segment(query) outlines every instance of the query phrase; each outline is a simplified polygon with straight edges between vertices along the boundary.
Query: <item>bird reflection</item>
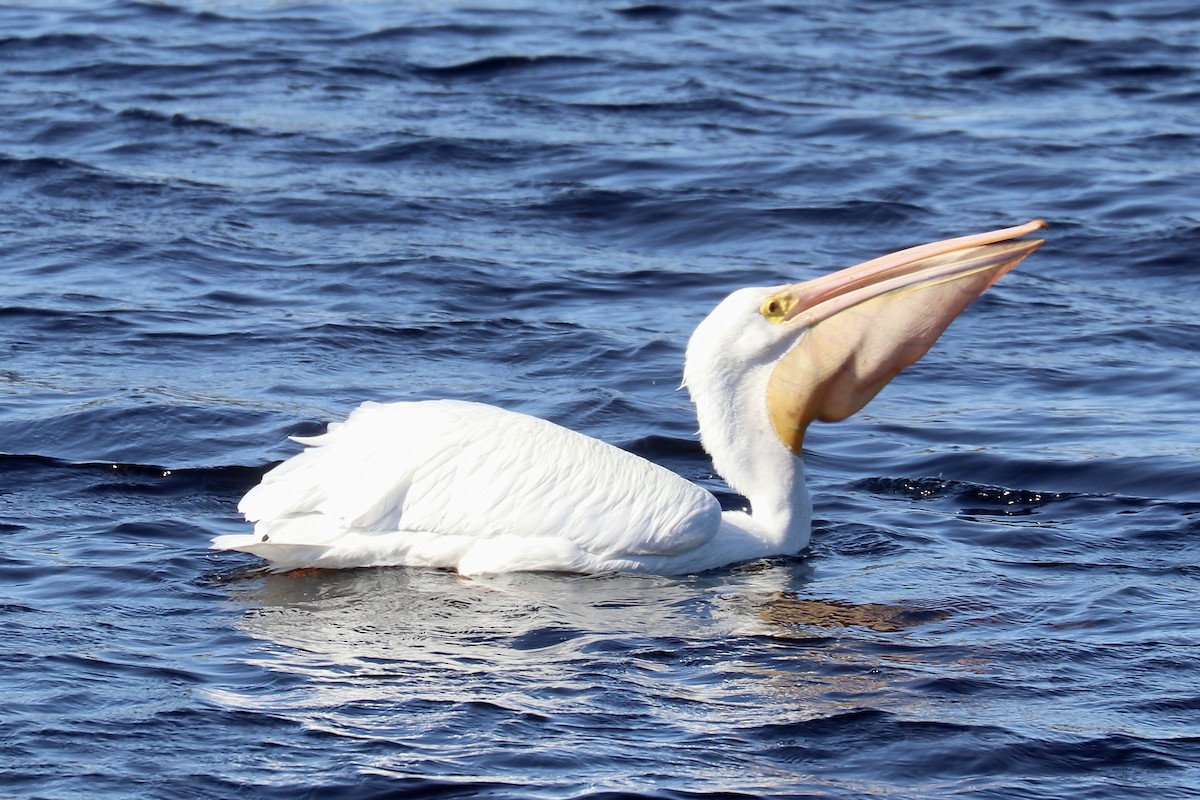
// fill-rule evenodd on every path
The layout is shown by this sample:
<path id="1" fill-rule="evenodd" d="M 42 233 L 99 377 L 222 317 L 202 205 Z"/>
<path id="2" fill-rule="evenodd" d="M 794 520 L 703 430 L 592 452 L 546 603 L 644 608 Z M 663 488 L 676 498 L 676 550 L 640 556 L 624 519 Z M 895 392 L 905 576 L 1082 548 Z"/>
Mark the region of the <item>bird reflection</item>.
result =
<path id="1" fill-rule="evenodd" d="M 950 611 L 897 604 L 853 603 L 801 597 L 792 592 L 782 592 L 762 603 L 760 610 L 762 619 L 774 625 L 789 627 L 795 626 L 828 629 L 836 629 L 854 626 L 882 633 L 897 632 L 928 623 L 942 620 L 950 616 Z"/>
<path id="2" fill-rule="evenodd" d="M 230 598 L 247 609 L 240 626 L 255 636 L 310 655 L 323 654 L 329 663 L 351 664 L 383 658 L 426 659 L 435 657 L 511 661 L 516 653 L 541 651 L 580 652 L 615 639 L 710 641 L 746 637 L 790 639 L 827 635 L 897 634 L 947 618 L 950 611 L 910 604 L 853 603 L 810 596 L 811 566 L 797 558 L 757 562 L 729 571 L 681 578 L 631 575 L 576 576 L 553 573 L 519 573 L 476 579 L 447 571 L 406 569 L 310 570 L 279 575 L 251 569 L 226 583 Z"/>
<path id="3" fill-rule="evenodd" d="M 224 707 L 265 711 L 357 741 L 415 740 L 448 757 L 473 759 L 479 747 L 522 746 L 532 737 L 584 759 L 597 746 L 640 749 L 647 724 L 699 738 L 765 730 L 874 709 L 926 719 L 941 713 L 938 696 L 921 688 L 988 673 L 974 649 L 946 643 L 940 635 L 954 613 L 917 604 L 850 603 L 813 597 L 813 566 L 805 559 L 772 559 L 718 572 L 685 577 L 517 573 L 478 579 L 438 570 L 391 568 L 274 574 L 252 569 L 222 581 L 232 605 L 242 608 L 237 625 L 261 645 L 245 649 L 244 664 L 260 677 L 206 688 L 210 700 Z M 421 762 L 423 750 L 397 751 L 384 747 L 371 768 L 409 771 Z M 579 738 L 579 731 L 596 729 L 598 736 Z"/>

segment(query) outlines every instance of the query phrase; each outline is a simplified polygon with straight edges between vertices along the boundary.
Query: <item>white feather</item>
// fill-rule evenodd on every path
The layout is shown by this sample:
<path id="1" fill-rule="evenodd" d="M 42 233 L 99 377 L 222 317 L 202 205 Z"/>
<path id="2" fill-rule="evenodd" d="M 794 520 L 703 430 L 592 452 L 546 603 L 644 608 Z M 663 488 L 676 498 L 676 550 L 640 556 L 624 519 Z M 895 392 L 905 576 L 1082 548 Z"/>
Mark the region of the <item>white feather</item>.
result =
<path id="1" fill-rule="evenodd" d="M 663 468 L 623 450 L 540 419 L 476 403 L 440 400 L 364 405 L 323 435 L 298 440 L 308 448 L 271 471 L 243 499 L 238 509 L 255 525 L 254 534 L 217 537 L 214 547 L 251 552 L 272 562 L 274 568 L 411 565 L 453 568 L 465 573 L 500 572 L 516 569 L 588 571 L 658 567 L 661 561 L 701 549 L 714 537 L 720 525 L 720 507 L 710 494 Z"/>

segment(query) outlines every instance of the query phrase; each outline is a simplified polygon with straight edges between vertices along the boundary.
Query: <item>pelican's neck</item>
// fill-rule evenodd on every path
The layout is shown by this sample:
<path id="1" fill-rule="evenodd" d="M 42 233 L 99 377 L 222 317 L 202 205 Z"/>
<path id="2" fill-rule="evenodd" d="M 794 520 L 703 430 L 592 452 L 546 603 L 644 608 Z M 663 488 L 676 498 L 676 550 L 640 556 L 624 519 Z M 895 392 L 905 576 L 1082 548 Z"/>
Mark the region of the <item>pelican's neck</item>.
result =
<path id="1" fill-rule="evenodd" d="M 806 485 L 802 460 L 782 443 L 771 425 L 766 404 L 766 388 L 771 363 L 755 366 L 740 365 L 739 370 L 690 369 L 684 377 L 696 408 L 702 445 L 712 458 L 715 469 L 731 488 L 749 499 L 751 514 L 745 525 L 753 536 L 762 540 L 771 553 L 797 553 L 807 545 L 810 533 L 811 502 Z"/>

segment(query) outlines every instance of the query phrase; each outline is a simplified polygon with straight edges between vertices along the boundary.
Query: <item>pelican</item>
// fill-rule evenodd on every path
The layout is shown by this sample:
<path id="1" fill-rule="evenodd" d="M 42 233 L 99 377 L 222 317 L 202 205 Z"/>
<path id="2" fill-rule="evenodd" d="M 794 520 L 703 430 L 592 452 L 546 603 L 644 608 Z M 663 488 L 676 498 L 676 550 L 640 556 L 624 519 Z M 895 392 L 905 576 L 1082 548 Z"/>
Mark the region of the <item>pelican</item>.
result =
<path id="1" fill-rule="evenodd" d="M 920 359 L 961 311 L 1044 241 L 1020 238 L 1046 227 L 1036 219 L 1023 225 L 916 246 L 802 283 L 734 291 L 699 324 L 687 346 L 683 381 L 696 408 L 701 442 L 723 480 L 748 500 L 750 511 L 722 511 L 715 496 L 666 469 L 606 443 L 538 418 L 478 403 L 449 400 L 366 403 L 321 435 L 295 438 L 305 449 L 266 473 L 238 504 L 254 532 L 215 537 L 213 548 L 247 552 L 265 559 L 273 570 L 405 566 L 444 568 L 471 576 L 516 571 L 694 573 L 752 559 L 800 553 L 810 539 L 811 504 L 803 472 L 802 441 L 811 421 L 839 421 L 858 411 L 900 371 Z"/>

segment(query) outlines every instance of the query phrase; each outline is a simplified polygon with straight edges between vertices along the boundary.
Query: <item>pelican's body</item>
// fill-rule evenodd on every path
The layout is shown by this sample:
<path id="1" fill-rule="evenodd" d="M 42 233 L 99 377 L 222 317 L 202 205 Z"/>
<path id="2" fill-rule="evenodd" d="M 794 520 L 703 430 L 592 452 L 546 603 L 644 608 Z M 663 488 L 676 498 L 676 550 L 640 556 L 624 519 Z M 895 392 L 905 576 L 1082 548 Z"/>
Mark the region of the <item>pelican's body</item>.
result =
<path id="1" fill-rule="evenodd" d="M 255 533 L 237 548 L 268 558 L 276 568 L 402 565 L 453 568 L 467 574 L 524 570 L 584 572 L 647 571 L 661 574 L 696 571 L 776 551 L 766 542 L 749 536 L 736 518 L 749 522 L 749 514 L 722 513 L 714 496 L 666 469 L 606 443 L 537 418 L 478 403 L 434 400 L 385 404 L 367 403 L 324 435 L 304 440 L 310 448 L 276 468 L 242 502 L 241 511 L 259 523 Z"/>
<path id="2" fill-rule="evenodd" d="M 729 486 L 748 498 L 752 512 L 722 512 L 714 496 L 662 467 L 607 444 L 540 419 L 476 403 L 442 400 L 364 405 L 323 435 L 298 440 L 308 448 L 269 472 L 238 506 L 255 527 L 253 534 L 217 536 L 213 547 L 255 553 L 277 570 L 399 565 L 450 568 L 466 574 L 530 571 L 691 573 L 764 556 L 797 553 L 808 544 L 811 508 L 803 473 L 801 438 L 812 419 L 839 420 L 859 409 L 899 370 L 918 359 L 965 306 L 1041 243 L 1012 240 L 1043 225 L 1033 224 L 914 248 L 803 284 L 734 292 L 701 323 L 689 342 L 684 379 L 697 409 L 702 443 Z"/>

